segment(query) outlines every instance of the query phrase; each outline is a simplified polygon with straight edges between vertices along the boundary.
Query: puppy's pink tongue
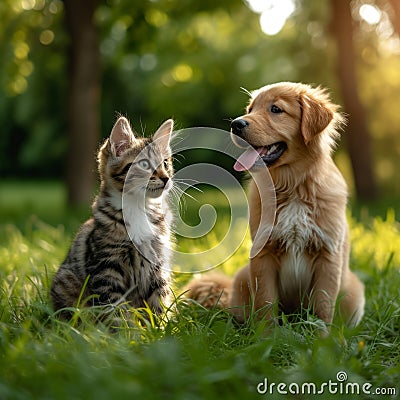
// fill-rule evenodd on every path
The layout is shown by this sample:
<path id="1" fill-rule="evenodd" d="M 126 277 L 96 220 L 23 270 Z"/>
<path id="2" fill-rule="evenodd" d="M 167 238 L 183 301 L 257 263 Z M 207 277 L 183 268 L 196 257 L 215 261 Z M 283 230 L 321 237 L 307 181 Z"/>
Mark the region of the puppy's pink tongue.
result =
<path id="1" fill-rule="evenodd" d="M 234 170 L 239 171 L 249 170 L 254 164 L 256 161 L 262 149 L 263 148 L 260 148 L 256 150 L 252 148 L 249 148 L 239 157 L 234 165 Z"/>

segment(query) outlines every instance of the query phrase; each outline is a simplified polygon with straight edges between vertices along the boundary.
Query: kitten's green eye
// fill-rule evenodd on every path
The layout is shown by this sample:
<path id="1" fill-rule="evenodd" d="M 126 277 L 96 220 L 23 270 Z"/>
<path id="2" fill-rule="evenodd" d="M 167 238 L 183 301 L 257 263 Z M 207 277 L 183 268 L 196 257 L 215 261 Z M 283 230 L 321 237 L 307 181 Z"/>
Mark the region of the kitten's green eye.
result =
<path id="1" fill-rule="evenodd" d="M 148 170 L 152 167 L 151 166 L 149 160 L 145 159 L 140 159 L 142 160 L 139 160 L 137 164 L 143 169 Z"/>
<path id="2" fill-rule="evenodd" d="M 165 169 L 168 169 L 169 164 L 168 159 L 166 159 L 163 161 L 163 165 Z"/>

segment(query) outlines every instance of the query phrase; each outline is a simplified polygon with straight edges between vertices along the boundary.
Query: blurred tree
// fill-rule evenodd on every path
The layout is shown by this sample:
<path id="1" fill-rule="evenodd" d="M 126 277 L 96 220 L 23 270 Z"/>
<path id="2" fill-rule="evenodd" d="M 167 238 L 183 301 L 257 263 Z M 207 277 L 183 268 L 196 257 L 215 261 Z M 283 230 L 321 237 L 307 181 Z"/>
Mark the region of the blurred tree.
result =
<path id="1" fill-rule="evenodd" d="M 393 27 L 396 31 L 398 36 L 400 36 L 400 1 L 398 0 L 389 0 L 390 5 L 393 11 L 391 20 Z M 383 0 L 379 2 L 382 3 L 381 8 L 382 6 L 383 10 L 385 5 Z"/>
<path id="2" fill-rule="evenodd" d="M 96 28 L 93 19 L 97 4 L 97 0 L 65 0 L 65 17 L 68 32 L 70 36 L 69 63 L 68 108 L 68 139 L 67 162 L 67 178 L 68 200 L 69 204 L 74 206 L 86 204 L 91 200 L 95 181 L 95 170 L 94 155 L 100 135 L 100 62 L 99 47 Z"/>
<path id="3" fill-rule="evenodd" d="M 375 198 L 377 194 L 377 189 L 373 169 L 373 160 L 371 148 L 371 140 L 367 125 L 365 112 L 358 95 L 359 92 L 355 67 L 355 55 L 353 41 L 353 22 L 351 14 L 351 6 L 349 0 L 331 0 L 332 12 L 332 29 L 337 45 L 337 64 L 338 76 L 345 110 L 349 115 L 349 117 L 346 137 L 353 170 L 356 190 L 358 197 L 363 200 L 370 200 Z"/>
<path id="4" fill-rule="evenodd" d="M 0 123 L 1 127 L 0 138 L 0 175 L 8 177 L 58 177 L 63 173 L 66 139 L 64 134 L 66 117 L 64 117 L 66 80 L 65 75 L 65 50 L 66 36 L 61 26 L 63 14 L 63 3 L 59 0 L 49 2 L 26 0 L 1 0 L 0 5 L 0 18 L 2 25 L 0 32 Z"/>

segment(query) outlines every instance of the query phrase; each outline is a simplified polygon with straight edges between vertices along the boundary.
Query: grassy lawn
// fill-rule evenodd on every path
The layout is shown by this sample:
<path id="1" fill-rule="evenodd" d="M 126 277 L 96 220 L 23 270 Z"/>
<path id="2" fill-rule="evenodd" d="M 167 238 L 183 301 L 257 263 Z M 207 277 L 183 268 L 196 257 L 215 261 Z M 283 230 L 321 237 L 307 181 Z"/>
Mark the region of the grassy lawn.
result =
<path id="1" fill-rule="evenodd" d="M 65 210 L 63 185 L 55 183 L 2 183 L 0 187 L 0 271 L 1 289 L 0 312 L 0 399 L 193 399 L 313 398 L 312 385 L 304 386 L 305 395 L 290 394 L 302 389 L 303 383 L 314 383 L 317 389 L 325 388 L 324 394 L 314 396 L 325 399 L 377 398 L 377 390 L 387 391 L 395 387 L 397 396 L 385 395 L 384 398 L 398 398 L 400 391 L 400 226 L 393 209 L 374 217 L 365 210 L 356 209 L 349 213 L 352 239 L 351 265 L 365 283 L 367 300 L 365 317 L 357 329 L 346 329 L 338 319 L 334 322 L 330 337 L 320 338 L 316 330 L 321 323 L 313 316 L 282 317 L 282 324 L 266 335 L 264 323 L 251 320 L 244 325 L 238 325 L 226 310 L 206 310 L 179 297 L 188 275 L 175 274 L 176 312 L 168 314 L 159 319 L 142 317 L 146 310 L 132 312 L 133 326 L 123 326 L 112 334 L 105 325 L 92 323 L 93 311 L 77 309 L 75 320 L 70 323 L 59 322 L 54 316 L 49 304 L 48 293 L 51 277 L 63 259 L 76 229 L 88 214 L 88 210 L 72 213 Z M 229 275 L 246 263 L 249 245 L 248 240 L 232 257 L 220 266 Z M 221 236 L 218 230 L 201 241 L 197 245 L 206 249 L 215 245 Z M 345 394 L 345 383 L 359 384 L 359 396 Z M 337 377 L 338 372 L 345 372 L 348 378 L 339 385 Z M 328 381 L 336 385 L 337 394 L 328 392 Z M 181 239 L 178 246 L 189 248 L 194 244 Z M 207 198 L 218 199 L 213 195 L 203 194 Z M 362 393 L 362 384 L 370 394 Z M 223 210 L 225 205 L 217 202 Z"/>

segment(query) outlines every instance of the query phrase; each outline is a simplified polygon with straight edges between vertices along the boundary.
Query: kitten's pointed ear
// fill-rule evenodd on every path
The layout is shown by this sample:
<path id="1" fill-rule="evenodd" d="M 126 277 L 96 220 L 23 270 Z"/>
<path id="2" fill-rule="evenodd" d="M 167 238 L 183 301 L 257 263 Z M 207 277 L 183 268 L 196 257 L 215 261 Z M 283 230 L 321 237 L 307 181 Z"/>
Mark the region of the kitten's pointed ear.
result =
<path id="1" fill-rule="evenodd" d="M 136 140 L 132 129 L 128 120 L 124 117 L 119 117 L 112 129 L 110 136 L 110 141 L 112 154 L 117 157 L 119 156 L 129 148 L 130 148 L 135 141 Z"/>
<path id="2" fill-rule="evenodd" d="M 159 143 L 162 147 L 166 148 L 170 145 L 169 144 L 171 138 L 171 134 L 173 130 L 174 122 L 172 119 L 168 119 L 159 127 L 153 136 L 153 141 Z"/>

